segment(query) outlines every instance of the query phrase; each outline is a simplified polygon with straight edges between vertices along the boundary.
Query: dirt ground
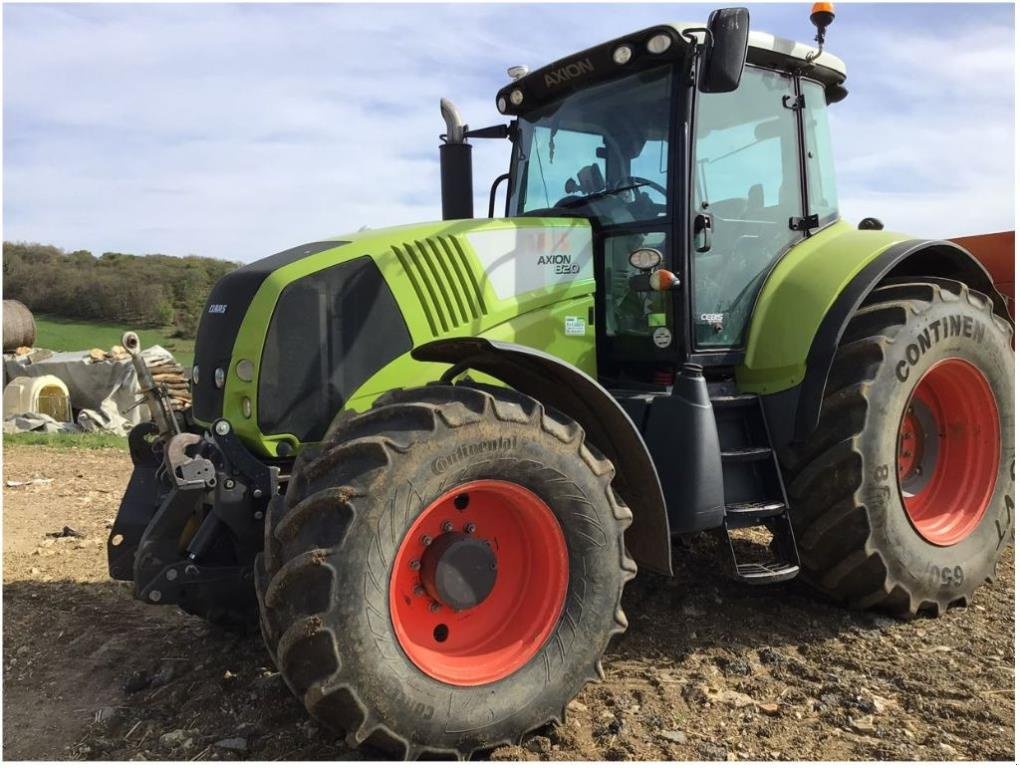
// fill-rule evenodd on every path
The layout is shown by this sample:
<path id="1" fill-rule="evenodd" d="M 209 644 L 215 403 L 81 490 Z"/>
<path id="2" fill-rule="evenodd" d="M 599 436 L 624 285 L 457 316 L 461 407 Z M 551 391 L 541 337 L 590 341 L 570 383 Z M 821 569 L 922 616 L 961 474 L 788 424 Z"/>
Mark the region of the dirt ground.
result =
<path id="1" fill-rule="evenodd" d="M 1014 759 L 1014 554 L 1008 549 L 995 585 L 981 589 L 969 610 L 954 610 L 942 618 L 902 622 L 831 606 L 798 583 L 754 589 L 724 579 L 711 548 L 676 551 L 679 566 L 673 579 L 642 575 L 629 586 L 624 602 L 631 628 L 608 652 L 605 682 L 589 686 L 568 709 L 568 722 L 527 738 L 523 747 L 496 750 L 491 759 L 825 759 Z M 5 452 L 5 481 L 45 481 L 3 489 L 3 758 L 8 759 L 377 759 L 380 755 L 349 750 L 341 738 L 318 727 L 281 682 L 258 636 L 233 637 L 171 608 L 146 606 L 131 599 L 128 586 L 108 580 L 104 544 L 131 467 L 126 453 L 110 450 L 62 450 L 12 445 Z M 67 526 L 83 536 L 49 536 Z"/>

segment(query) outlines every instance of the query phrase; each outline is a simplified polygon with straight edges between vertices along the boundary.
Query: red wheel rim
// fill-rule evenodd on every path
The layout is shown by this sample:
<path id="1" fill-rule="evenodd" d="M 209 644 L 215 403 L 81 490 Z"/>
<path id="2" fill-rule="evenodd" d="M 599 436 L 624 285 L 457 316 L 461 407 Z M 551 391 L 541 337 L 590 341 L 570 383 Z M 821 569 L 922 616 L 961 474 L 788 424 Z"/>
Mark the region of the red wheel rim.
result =
<path id="1" fill-rule="evenodd" d="M 916 386 L 902 416 L 897 448 L 897 465 L 901 498 L 911 523 L 920 536 L 934 545 L 949 546 L 962 541 L 978 526 L 989 504 L 998 476 L 1000 449 L 999 415 L 994 395 L 985 375 L 970 362 L 957 358 L 939 361 L 926 371 Z"/>
<path id="2" fill-rule="evenodd" d="M 390 580 L 390 615 L 398 641 L 410 660 L 423 672 L 440 681 L 459 686 L 481 685 L 499 680 L 519 670 L 535 656 L 552 633 L 562 613 L 566 595 L 569 570 L 567 548 L 561 527 L 548 505 L 530 490 L 509 481 L 483 480 L 461 484 L 434 500 L 416 519 L 400 543 Z M 459 610 L 444 602 L 444 594 L 434 584 L 441 560 L 436 552 L 453 537 L 479 557 L 481 543 L 488 544 L 483 556 L 492 558 L 495 576 L 489 592 L 476 604 Z"/>

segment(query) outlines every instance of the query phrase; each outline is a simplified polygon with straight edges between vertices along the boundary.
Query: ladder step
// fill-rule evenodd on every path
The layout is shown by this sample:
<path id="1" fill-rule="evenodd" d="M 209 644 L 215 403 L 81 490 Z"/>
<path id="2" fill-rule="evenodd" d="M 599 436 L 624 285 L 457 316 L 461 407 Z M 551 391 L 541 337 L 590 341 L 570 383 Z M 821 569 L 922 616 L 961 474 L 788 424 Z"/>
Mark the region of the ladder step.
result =
<path id="1" fill-rule="evenodd" d="M 782 563 L 777 562 L 768 564 L 756 563 L 738 564 L 736 569 L 738 578 L 746 582 L 758 584 L 776 583 L 791 580 L 797 576 L 800 569 L 799 565 L 792 563 Z"/>
<path id="2" fill-rule="evenodd" d="M 723 461 L 736 462 L 751 462 L 772 458 L 772 450 L 767 447 L 748 447 L 734 450 L 721 451 L 721 456 Z"/>
<path id="3" fill-rule="evenodd" d="M 759 401 L 758 395 L 754 394 L 738 394 L 734 395 L 724 395 L 710 396 L 710 400 L 714 408 L 745 407 L 756 405 Z"/>
<path id="4" fill-rule="evenodd" d="M 785 503 L 781 501 L 746 501 L 726 504 L 725 509 L 727 518 L 732 515 L 735 516 L 759 518 L 767 518 L 783 514 L 786 509 Z"/>

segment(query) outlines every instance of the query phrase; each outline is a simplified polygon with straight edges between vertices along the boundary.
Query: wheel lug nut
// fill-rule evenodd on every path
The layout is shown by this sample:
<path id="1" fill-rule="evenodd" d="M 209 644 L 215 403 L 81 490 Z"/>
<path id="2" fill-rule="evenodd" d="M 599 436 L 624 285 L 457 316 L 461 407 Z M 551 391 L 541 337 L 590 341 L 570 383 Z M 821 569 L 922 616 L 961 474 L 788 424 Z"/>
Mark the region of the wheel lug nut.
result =
<path id="1" fill-rule="evenodd" d="M 419 570 L 421 566 L 421 564 L 419 560 L 412 560 L 410 563 L 410 568 L 413 570 Z"/>
<path id="2" fill-rule="evenodd" d="M 420 542 L 425 546 L 429 546 L 432 542 L 432 538 L 426 534 L 421 537 Z"/>
<path id="3" fill-rule="evenodd" d="M 473 523 L 467 523 L 464 528 L 464 531 L 469 534 L 473 534 L 476 529 L 476 525 Z"/>
<path id="4" fill-rule="evenodd" d="M 452 522 L 448 521 L 444 521 L 442 524 L 442 530 L 447 533 L 453 531 L 453 526 Z"/>
<path id="5" fill-rule="evenodd" d="M 413 588 L 413 594 L 418 597 L 424 596 L 426 593 L 425 589 L 420 583 Z"/>
<path id="6" fill-rule="evenodd" d="M 441 608 L 440 603 L 436 602 L 432 602 L 429 607 L 430 612 L 437 613 Z"/>

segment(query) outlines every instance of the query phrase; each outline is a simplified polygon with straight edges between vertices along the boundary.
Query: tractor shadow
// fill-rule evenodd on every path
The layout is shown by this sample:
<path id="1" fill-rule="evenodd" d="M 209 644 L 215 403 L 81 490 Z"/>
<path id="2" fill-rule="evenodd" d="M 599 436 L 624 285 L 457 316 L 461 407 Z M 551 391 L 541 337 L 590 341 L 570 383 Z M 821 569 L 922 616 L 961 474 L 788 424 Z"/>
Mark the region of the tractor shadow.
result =
<path id="1" fill-rule="evenodd" d="M 835 638 L 877 633 L 899 622 L 881 614 L 850 610 L 837 605 L 799 579 L 772 585 L 751 585 L 733 579 L 728 569 L 728 556 L 711 536 L 702 536 L 691 546 L 673 548 L 674 575 L 670 578 L 642 571 L 625 589 L 622 605 L 630 623 L 627 632 L 610 648 L 610 655 L 622 662 L 681 664 L 696 652 L 717 650 L 739 655 L 749 652 L 768 655 L 774 648 L 804 646 Z"/>

